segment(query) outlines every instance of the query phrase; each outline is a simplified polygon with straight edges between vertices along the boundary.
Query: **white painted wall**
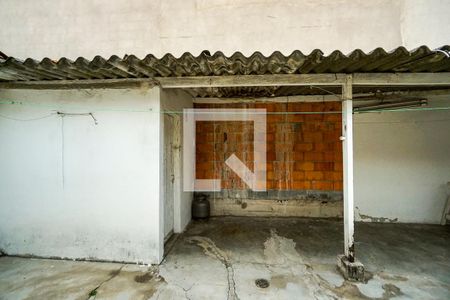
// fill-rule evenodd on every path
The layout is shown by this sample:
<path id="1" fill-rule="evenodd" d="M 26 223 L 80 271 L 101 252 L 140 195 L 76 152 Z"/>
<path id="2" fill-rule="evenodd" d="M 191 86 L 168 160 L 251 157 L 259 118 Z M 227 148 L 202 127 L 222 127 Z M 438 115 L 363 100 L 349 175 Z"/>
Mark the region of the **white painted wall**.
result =
<path id="1" fill-rule="evenodd" d="M 191 205 L 193 196 L 192 192 L 183 192 L 183 151 L 182 147 L 183 143 L 183 119 L 182 112 L 184 108 L 193 108 L 193 98 L 185 92 L 181 90 L 161 90 L 161 108 L 173 116 L 177 125 L 175 134 L 177 138 L 176 147 L 179 149 L 174 149 L 175 157 L 174 163 L 175 173 L 175 182 L 174 187 L 175 191 L 174 202 L 174 232 L 179 233 L 183 231 L 191 220 Z M 172 180 L 166 174 L 165 180 Z M 164 136 L 167 136 L 166 131 Z"/>
<path id="2" fill-rule="evenodd" d="M 164 144 L 163 157 L 163 162 L 161 166 L 163 173 L 164 184 L 161 188 L 162 192 L 164 213 L 163 215 L 164 231 L 164 240 L 167 241 L 174 232 L 174 216 L 175 194 L 175 160 L 179 157 L 177 147 L 177 123 L 175 117 L 170 114 L 163 114 L 163 140 Z"/>
<path id="3" fill-rule="evenodd" d="M 0 105 L 0 248 L 10 254 L 31 254 L 39 256 L 114 260 L 118 261 L 156 263 L 162 259 L 162 242 L 160 219 L 160 155 L 160 90 L 156 89 L 128 90 L 78 90 L 54 91 L 0 90 L 0 101 L 9 103 Z M 98 121 L 96 126 L 90 116 L 57 116 L 56 111 L 71 113 L 85 113 L 92 112 Z"/>
<path id="4" fill-rule="evenodd" d="M 433 48 L 450 43 L 448 31 L 450 27 L 450 0 L 340 0 L 336 1 L 322 0 L 172 0 L 97 0 L 93 1 L 59 0 L 0 0 L 0 49 L 8 55 L 21 58 L 32 57 L 39 59 L 47 56 L 56 59 L 63 56 L 73 58 L 84 56 L 90 59 L 99 54 L 103 56 L 133 54 L 142 57 L 149 53 L 159 56 L 171 51 L 176 57 L 187 51 L 197 55 L 203 50 L 222 51 L 228 55 L 238 50 L 248 55 L 256 50 L 267 55 L 278 49 L 287 55 L 297 48 L 307 53 L 317 47 L 328 53 L 336 49 L 346 53 L 356 48 L 370 51 L 377 47 L 391 49 L 402 45 L 412 48 L 425 44 Z"/>
<path id="5" fill-rule="evenodd" d="M 450 110 L 441 111 L 401 112 L 389 112 L 354 115 L 354 153 L 355 167 L 354 172 L 356 220 L 369 221 L 383 221 L 396 220 L 400 222 L 429 223 L 440 223 L 446 197 L 446 184 L 450 179 Z M 430 97 L 430 107 L 450 107 L 450 96 Z"/>
<path id="6" fill-rule="evenodd" d="M 400 34 L 402 38 L 402 45 L 408 48 L 414 48 L 421 44 L 429 45 L 432 47 L 437 47 L 450 44 L 450 36 L 448 33 L 450 26 L 450 18 L 448 17 L 450 13 L 450 0 L 403 0 L 403 7 L 400 18 L 400 26 L 401 30 Z"/>

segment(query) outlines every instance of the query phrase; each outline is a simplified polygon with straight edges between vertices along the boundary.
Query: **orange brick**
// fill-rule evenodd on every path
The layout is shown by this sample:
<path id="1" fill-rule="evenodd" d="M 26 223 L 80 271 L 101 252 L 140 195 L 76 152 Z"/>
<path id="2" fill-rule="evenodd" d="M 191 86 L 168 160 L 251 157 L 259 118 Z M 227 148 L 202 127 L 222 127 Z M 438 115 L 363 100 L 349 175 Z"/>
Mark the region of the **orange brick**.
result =
<path id="1" fill-rule="evenodd" d="M 295 171 L 291 173 L 291 176 L 294 181 L 300 181 L 305 179 L 305 172 L 303 171 Z"/>
<path id="2" fill-rule="evenodd" d="M 287 103 L 287 111 L 290 112 L 298 112 L 303 110 L 302 104 L 304 103 L 298 102 L 289 102 L 291 103 Z"/>
<path id="3" fill-rule="evenodd" d="M 304 160 L 307 161 L 320 161 L 324 159 L 324 156 L 322 152 L 305 152 L 304 156 Z"/>
<path id="4" fill-rule="evenodd" d="M 311 102 L 312 106 L 311 108 L 313 112 L 323 112 L 325 110 L 325 106 L 324 103 L 312 103 Z"/>
<path id="5" fill-rule="evenodd" d="M 286 178 L 286 173 L 283 171 L 276 171 L 274 172 L 274 176 L 273 180 L 278 181 L 287 179 Z"/>
<path id="6" fill-rule="evenodd" d="M 305 122 L 318 121 L 323 121 L 324 119 L 324 114 L 320 114 L 316 113 L 314 114 L 308 114 L 304 115 Z"/>
<path id="7" fill-rule="evenodd" d="M 199 131 L 204 133 L 209 132 L 214 132 L 214 124 L 213 122 L 199 121 L 201 122 L 196 122 L 196 130 L 200 130 Z"/>
<path id="8" fill-rule="evenodd" d="M 285 152 L 284 155 L 285 161 L 295 161 L 294 156 L 294 152 L 290 151 L 291 152 Z"/>
<path id="9" fill-rule="evenodd" d="M 196 170 L 207 170 L 213 168 L 214 166 L 212 162 L 196 162 Z"/>
<path id="10" fill-rule="evenodd" d="M 287 181 L 283 180 L 277 180 L 279 181 L 275 181 L 275 188 L 281 190 L 283 190 L 288 189 L 289 183 L 288 185 Z"/>
<path id="11" fill-rule="evenodd" d="M 318 162 L 314 163 L 314 170 L 319 171 L 330 171 L 334 170 L 334 163 L 332 162 Z"/>
<path id="12" fill-rule="evenodd" d="M 333 150 L 337 151 L 341 153 L 342 153 L 342 142 L 340 141 L 338 142 L 333 143 Z"/>
<path id="13" fill-rule="evenodd" d="M 244 151 L 242 154 L 243 157 L 245 161 L 253 162 L 256 159 L 256 160 L 260 160 L 260 157 L 266 157 L 266 153 L 257 152 L 255 153 L 254 151 Z M 255 158 L 255 154 L 256 154 L 256 158 Z"/>
<path id="14" fill-rule="evenodd" d="M 276 143 L 275 146 L 275 151 L 278 152 L 286 152 L 293 151 L 294 146 L 290 144 L 286 143 Z"/>
<path id="15" fill-rule="evenodd" d="M 330 171 L 326 171 L 322 173 L 324 174 L 324 180 L 326 180 L 333 181 L 334 179 L 333 180 L 334 174 L 334 172 Z"/>
<path id="16" fill-rule="evenodd" d="M 266 151 L 268 152 L 272 151 L 273 153 L 275 150 L 275 144 L 273 143 L 268 143 L 266 146 Z"/>
<path id="17" fill-rule="evenodd" d="M 287 116 L 286 120 L 289 122 L 300 122 L 304 121 L 304 117 L 303 114 L 297 113 L 288 113 Z"/>
<path id="18" fill-rule="evenodd" d="M 237 179 L 233 181 L 232 188 L 241 190 L 246 189 L 247 189 L 247 185 L 241 180 L 239 179 Z"/>
<path id="19" fill-rule="evenodd" d="M 296 161 L 303 161 L 304 159 L 304 153 L 302 152 L 295 151 L 297 152 L 293 152 L 293 159 Z"/>
<path id="20" fill-rule="evenodd" d="M 275 133 L 276 131 L 276 125 L 278 124 L 274 123 L 268 123 L 266 126 L 266 131 L 269 133 Z"/>
<path id="21" fill-rule="evenodd" d="M 339 171 L 327 171 L 325 172 L 324 173 L 324 178 L 325 180 L 336 181 L 342 181 L 343 177 L 343 173 Z"/>
<path id="22" fill-rule="evenodd" d="M 214 141 L 214 133 L 210 132 L 197 132 L 196 135 L 196 144 L 207 143 L 213 143 Z"/>
<path id="23" fill-rule="evenodd" d="M 200 170 L 196 169 L 195 175 L 196 179 L 206 179 L 205 174 L 206 173 L 202 170 Z"/>
<path id="24" fill-rule="evenodd" d="M 335 143 L 329 143 L 326 142 L 322 143 L 314 143 L 314 150 L 319 151 L 333 151 L 335 148 Z"/>
<path id="25" fill-rule="evenodd" d="M 305 172 L 305 178 L 308 180 L 323 180 L 324 178 L 324 173 L 319 171 L 307 171 L 309 172 Z"/>
<path id="26" fill-rule="evenodd" d="M 267 112 L 274 112 L 278 110 L 276 108 L 277 104 L 277 103 L 255 103 L 255 108 L 265 108 Z"/>
<path id="27" fill-rule="evenodd" d="M 299 170 L 312 171 L 314 170 L 314 163 L 310 162 L 295 162 L 295 170 Z"/>
<path id="28" fill-rule="evenodd" d="M 221 178 L 222 176 L 222 171 L 223 171 L 221 166 L 223 165 L 221 164 L 215 164 L 214 172 L 214 176 L 212 178 L 216 179 L 217 178 Z"/>
<path id="29" fill-rule="evenodd" d="M 277 158 L 276 157 L 275 151 L 269 151 L 271 152 L 267 152 L 266 156 L 266 160 L 269 161 L 273 161 Z"/>
<path id="30" fill-rule="evenodd" d="M 281 122 L 285 120 L 285 115 L 283 114 L 277 114 L 279 113 L 271 114 L 269 113 L 266 118 L 267 122 L 270 123 L 277 123 Z"/>
<path id="31" fill-rule="evenodd" d="M 213 151 L 214 157 L 214 161 L 219 161 L 221 162 L 225 160 L 225 157 L 223 153 L 221 152 Z M 200 157 L 202 157 L 201 155 Z"/>
<path id="32" fill-rule="evenodd" d="M 341 181 L 337 181 L 333 183 L 333 190 L 339 191 L 343 190 L 343 183 Z"/>
<path id="33" fill-rule="evenodd" d="M 301 152 L 312 151 L 313 149 L 313 144 L 311 143 L 298 143 L 294 145 L 294 150 L 297 151 L 303 151 Z"/>
<path id="34" fill-rule="evenodd" d="M 328 124 L 324 122 L 320 121 L 309 121 L 305 123 L 304 127 L 306 131 L 323 131 L 328 130 Z"/>
<path id="35" fill-rule="evenodd" d="M 340 132 L 336 132 L 332 131 L 334 132 L 325 132 L 323 136 L 324 140 L 324 142 L 337 142 L 341 141 L 339 139 L 341 135 Z"/>
<path id="36" fill-rule="evenodd" d="M 210 151 L 203 151 L 205 150 L 196 152 L 196 156 L 198 159 L 196 160 L 205 161 L 214 161 L 215 159 L 215 157 L 214 152 Z"/>
<path id="37" fill-rule="evenodd" d="M 282 134 L 286 133 L 290 133 L 294 131 L 294 127 L 292 123 L 282 121 L 284 122 L 279 122 L 277 125 L 277 132 Z"/>
<path id="38" fill-rule="evenodd" d="M 326 152 L 322 153 L 324 154 L 324 160 L 327 161 L 331 161 L 335 160 L 335 153 L 333 152 Z"/>
<path id="39" fill-rule="evenodd" d="M 209 179 L 213 179 L 215 174 L 214 169 L 207 169 L 209 170 L 205 170 L 203 174 L 204 176 L 203 178 Z"/>
<path id="40" fill-rule="evenodd" d="M 333 172 L 333 180 L 335 180 L 342 181 L 343 179 L 343 172 L 341 171 L 339 172 Z"/>
<path id="41" fill-rule="evenodd" d="M 284 140 L 287 141 L 293 142 L 295 141 L 298 134 L 294 132 L 288 132 L 284 133 Z"/>
<path id="42" fill-rule="evenodd" d="M 325 151 L 339 151 L 339 149 L 342 149 L 342 145 L 341 142 L 337 142 L 339 143 L 325 143 Z"/>
<path id="43" fill-rule="evenodd" d="M 287 161 L 286 157 L 287 152 L 277 151 L 276 154 L 276 161 Z"/>
<path id="44" fill-rule="evenodd" d="M 331 102 L 327 102 L 323 103 L 325 111 L 341 111 L 342 107 L 341 102 L 337 101 L 329 101 Z"/>
<path id="45" fill-rule="evenodd" d="M 333 190 L 333 182 L 329 181 L 313 181 L 312 184 L 312 189 L 317 190 Z"/>
<path id="46" fill-rule="evenodd" d="M 310 183 L 309 182 L 301 181 L 293 181 L 291 185 L 292 187 L 292 189 L 301 190 L 308 189 L 310 187 Z"/>
<path id="47" fill-rule="evenodd" d="M 294 168 L 294 162 L 284 161 L 275 161 L 273 162 L 274 168 L 274 172 L 286 172 L 286 170 L 290 170 Z"/>
<path id="48" fill-rule="evenodd" d="M 303 141 L 308 142 L 320 142 L 324 139 L 323 138 L 322 132 L 314 131 L 306 131 L 304 132 L 303 133 Z"/>
<path id="49" fill-rule="evenodd" d="M 213 150 L 215 145 L 215 143 L 213 142 L 198 141 L 196 144 L 196 149 L 204 150 L 209 151 Z"/>
<path id="50" fill-rule="evenodd" d="M 340 113 L 335 113 L 331 114 L 325 114 L 324 119 L 324 121 L 339 122 L 342 120 L 342 114 Z"/>
<path id="51" fill-rule="evenodd" d="M 297 111 L 305 112 L 309 112 L 313 111 L 313 107 L 312 103 L 308 102 L 303 102 L 301 103 L 297 103 L 298 107 L 297 105 Z"/>
<path id="52" fill-rule="evenodd" d="M 275 110 L 278 112 L 286 112 L 288 110 L 287 103 L 279 102 L 280 103 L 275 103 Z"/>
<path id="53" fill-rule="evenodd" d="M 226 180 L 222 180 L 221 184 L 221 188 L 224 189 L 229 189 L 233 187 L 232 181 Z"/>
<path id="54" fill-rule="evenodd" d="M 234 143 L 233 148 L 230 147 L 231 152 L 234 147 L 235 151 L 239 151 L 242 152 L 246 151 L 248 152 L 253 151 L 253 145 L 250 143 Z"/>

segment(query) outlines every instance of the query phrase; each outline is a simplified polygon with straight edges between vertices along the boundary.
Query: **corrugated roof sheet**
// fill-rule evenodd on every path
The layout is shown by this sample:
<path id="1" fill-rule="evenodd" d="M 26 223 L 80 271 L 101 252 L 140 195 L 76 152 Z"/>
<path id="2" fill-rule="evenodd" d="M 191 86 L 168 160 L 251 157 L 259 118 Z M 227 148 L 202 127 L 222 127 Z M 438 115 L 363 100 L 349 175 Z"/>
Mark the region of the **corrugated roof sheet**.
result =
<path id="1" fill-rule="evenodd" d="M 160 59 L 150 54 L 141 60 L 133 55 L 128 55 L 123 58 L 114 55 L 107 59 L 97 55 L 92 61 L 80 57 L 73 61 L 64 57 L 56 61 L 46 58 L 40 61 L 29 58 L 23 61 L 10 57 L 6 59 L 0 59 L 0 81 L 41 81 L 97 79 L 143 78 L 162 77 L 199 76 L 240 75 L 329 73 L 399 72 L 450 72 L 450 46 L 444 46 L 435 50 L 423 46 L 411 51 L 401 47 L 389 52 L 381 48 L 376 49 L 369 53 L 365 53 L 358 49 L 345 56 L 341 51 L 335 51 L 328 55 L 317 49 L 306 55 L 299 51 L 295 51 L 287 57 L 278 51 L 267 57 L 258 51 L 247 57 L 238 51 L 229 57 L 218 51 L 212 55 L 207 51 L 203 51 L 198 57 L 186 52 L 179 59 L 170 54 L 166 54 Z"/>

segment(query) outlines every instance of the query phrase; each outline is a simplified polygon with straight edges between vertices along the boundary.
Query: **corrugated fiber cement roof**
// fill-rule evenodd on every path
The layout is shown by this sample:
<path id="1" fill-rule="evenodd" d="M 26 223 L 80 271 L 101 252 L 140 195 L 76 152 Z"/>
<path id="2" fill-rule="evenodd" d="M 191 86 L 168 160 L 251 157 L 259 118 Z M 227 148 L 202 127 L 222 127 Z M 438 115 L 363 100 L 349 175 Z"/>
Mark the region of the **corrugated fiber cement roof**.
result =
<path id="1" fill-rule="evenodd" d="M 81 57 L 73 61 L 64 57 L 56 61 L 48 58 L 39 61 L 29 58 L 23 61 L 10 57 L 0 59 L 0 81 L 45 81 L 68 80 L 138 78 L 167 77 L 198 76 L 241 75 L 329 73 L 427 72 L 450 72 L 450 45 L 433 50 L 425 46 L 409 51 L 402 46 L 389 52 L 379 47 L 367 54 L 358 49 L 345 56 L 341 51 L 335 51 L 328 55 L 324 55 L 322 51 L 317 49 L 306 55 L 299 51 L 295 51 L 287 57 L 278 51 L 269 56 L 264 56 L 258 51 L 247 57 L 238 51 L 229 57 L 218 51 L 212 55 L 207 51 L 203 51 L 198 57 L 186 52 L 179 59 L 170 54 L 166 54 L 160 59 L 150 54 L 141 59 L 133 55 L 127 55 L 122 58 L 114 55 L 107 59 L 98 55 L 92 61 Z"/>

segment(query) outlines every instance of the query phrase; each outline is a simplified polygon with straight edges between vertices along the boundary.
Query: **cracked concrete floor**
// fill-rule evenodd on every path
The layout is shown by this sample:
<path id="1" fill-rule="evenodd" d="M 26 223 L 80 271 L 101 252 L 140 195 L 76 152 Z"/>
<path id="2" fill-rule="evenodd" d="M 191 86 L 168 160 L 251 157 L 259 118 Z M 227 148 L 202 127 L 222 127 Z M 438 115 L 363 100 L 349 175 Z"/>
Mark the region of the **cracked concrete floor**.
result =
<path id="1" fill-rule="evenodd" d="M 346 283 L 335 269 L 336 255 L 342 252 L 342 223 L 337 220 L 223 217 L 193 222 L 185 233 L 180 235 L 160 266 L 144 266 L 103 263 L 29 259 L 9 257 L 0 257 L 0 299 L 315 299 L 450 299 L 450 226 L 357 223 L 356 228 L 356 255 L 365 265 L 370 276 L 367 283 Z M 260 278 L 267 279 L 270 285 L 266 289 L 255 286 L 255 280 Z"/>

